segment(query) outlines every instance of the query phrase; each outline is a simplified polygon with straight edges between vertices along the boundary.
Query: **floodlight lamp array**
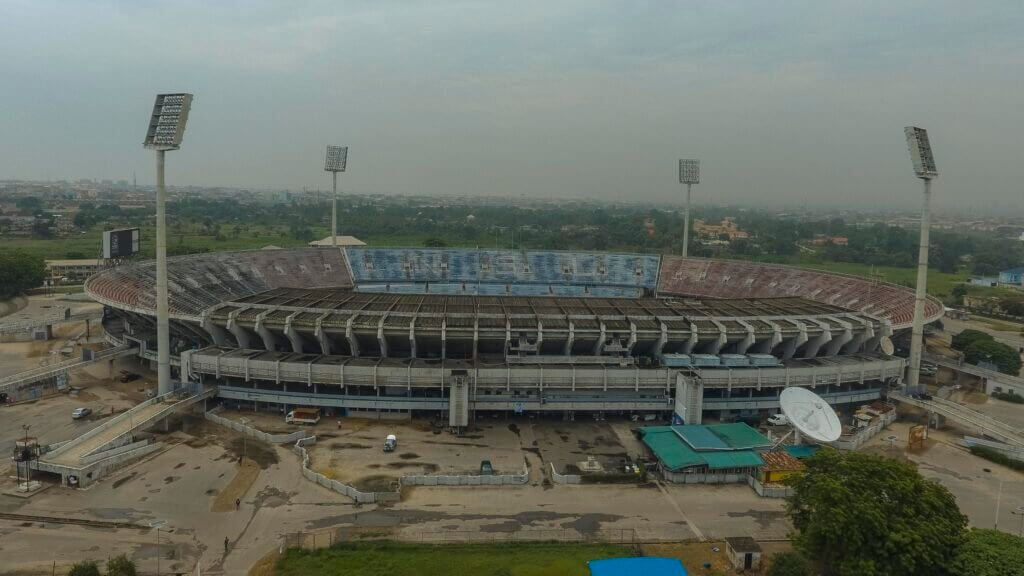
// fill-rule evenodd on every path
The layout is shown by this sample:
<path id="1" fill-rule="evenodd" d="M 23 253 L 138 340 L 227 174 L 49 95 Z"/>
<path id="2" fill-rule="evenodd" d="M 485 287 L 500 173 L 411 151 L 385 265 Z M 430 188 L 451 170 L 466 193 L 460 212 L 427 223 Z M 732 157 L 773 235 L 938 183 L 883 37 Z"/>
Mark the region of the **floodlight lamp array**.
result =
<path id="1" fill-rule="evenodd" d="M 687 184 L 698 184 L 700 180 L 700 161 L 696 159 L 680 159 L 679 164 L 679 177 L 680 183 Z"/>
<path id="2" fill-rule="evenodd" d="M 145 148 L 164 150 L 171 150 L 179 148 L 181 144 L 193 96 L 186 93 L 178 93 L 174 94 L 157 94 L 144 144 Z"/>
<path id="3" fill-rule="evenodd" d="M 911 158 L 914 171 L 916 176 L 923 179 L 932 179 L 938 176 L 938 173 L 929 140 L 927 130 L 917 127 L 909 126 L 904 129 L 908 147 Z"/>
<path id="4" fill-rule="evenodd" d="M 348 147 L 334 146 L 329 145 L 326 150 L 325 165 L 325 171 L 332 172 L 344 172 L 346 169 Z"/>

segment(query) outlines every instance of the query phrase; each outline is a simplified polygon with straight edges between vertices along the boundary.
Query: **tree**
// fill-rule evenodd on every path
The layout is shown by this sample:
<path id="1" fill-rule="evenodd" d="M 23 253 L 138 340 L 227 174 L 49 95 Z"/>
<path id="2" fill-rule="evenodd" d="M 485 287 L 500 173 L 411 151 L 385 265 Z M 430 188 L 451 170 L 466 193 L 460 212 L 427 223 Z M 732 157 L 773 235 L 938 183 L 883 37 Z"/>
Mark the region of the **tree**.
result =
<path id="1" fill-rule="evenodd" d="M 993 336 L 983 331 L 971 329 L 965 329 L 951 338 L 951 347 L 956 350 L 965 351 L 973 342 L 981 340 L 994 340 Z"/>
<path id="2" fill-rule="evenodd" d="M 68 573 L 68 576 L 101 576 L 98 564 L 94 561 L 90 560 L 86 560 L 74 564 Z"/>
<path id="3" fill-rule="evenodd" d="M 435 248 L 442 247 L 446 247 L 447 245 L 443 240 L 433 237 L 429 237 L 422 242 L 425 247 L 431 247 Z"/>
<path id="4" fill-rule="evenodd" d="M 952 573 L 976 576 L 1024 576 L 1024 539 L 999 531 L 984 529 L 973 529 L 967 535 L 965 543 L 960 549 L 952 569 Z"/>
<path id="5" fill-rule="evenodd" d="M 802 554 L 797 551 L 789 551 L 776 554 L 772 557 L 771 566 L 767 572 L 767 576 L 811 576 L 810 566 L 806 558 Z"/>
<path id="6" fill-rule="evenodd" d="M 962 304 L 964 296 L 966 296 L 967 292 L 967 287 L 963 284 L 958 284 L 953 287 L 951 291 L 951 295 L 956 305 Z"/>
<path id="7" fill-rule="evenodd" d="M 1008 345 L 989 339 L 979 339 L 970 344 L 964 352 L 964 361 L 973 364 L 983 361 L 987 361 L 995 364 L 999 372 L 1015 376 L 1019 374 L 1021 367 L 1020 355 L 1016 349 Z"/>
<path id="8" fill-rule="evenodd" d="M 910 463 L 864 453 L 824 449 L 807 460 L 805 474 L 792 480 L 794 495 L 788 503 L 787 510 L 798 533 L 794 542 L 798 549 L 819 563 L 824 574 L 842 576 L 929 576 L 946 574 L 964 537 L 966 518 L 959 512 L 953 495 L 938 483 L 924 479 Z"/>
<path id="9" fill-rule="evenodd" d="M 135 565 L 124 553 L 107 561 L 106 568 L 106 576 L 136 576 L 137 573 Z"/>
<path id="10" fill-rule="evenodd" d="M 8 252 L 0 252 L 0 298 L 8 298 L 16 295 L 28 289 L 41 286 L 45 277 L 45 264 L 42 258 L 31 255 L 25 252 L 16 250 Z"/>

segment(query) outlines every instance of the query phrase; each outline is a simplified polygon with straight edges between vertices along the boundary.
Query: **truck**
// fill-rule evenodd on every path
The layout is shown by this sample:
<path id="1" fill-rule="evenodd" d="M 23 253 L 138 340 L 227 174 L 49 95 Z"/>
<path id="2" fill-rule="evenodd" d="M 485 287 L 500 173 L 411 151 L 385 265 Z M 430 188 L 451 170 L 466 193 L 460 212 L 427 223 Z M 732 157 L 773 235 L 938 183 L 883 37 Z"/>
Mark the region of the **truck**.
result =
<path id="1" fill-rule="evenodd" d="M 297 408 L 287 413 L 285 420 L 287 424 L 301 424 L 316 425 L 320 420 L 320 410 L 315 408 Z"/>
<path id="2" fill-rule="evenodd" d="M 384 452 L 390 452 L 394 451 L 397 446 L 397 438 L 395 434 L 390 434 L 386 436 L 386 437 L 383 449 Z"/>

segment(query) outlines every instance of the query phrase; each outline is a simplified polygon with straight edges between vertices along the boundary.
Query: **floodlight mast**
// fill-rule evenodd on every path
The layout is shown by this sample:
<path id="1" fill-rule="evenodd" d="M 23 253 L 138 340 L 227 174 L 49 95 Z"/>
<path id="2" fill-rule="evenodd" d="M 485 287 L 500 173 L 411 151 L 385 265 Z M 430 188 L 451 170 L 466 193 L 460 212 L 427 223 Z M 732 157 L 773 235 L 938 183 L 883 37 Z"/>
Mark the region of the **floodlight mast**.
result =
<path id="1" fill-rule="evenodd" d="M 165 151 L 179 149 L 193 98 L 192 94 L 185 93 L 157 94 L 143 148 L 156 150 L 157 185 L 156 204 L 157 317 L 158 387 L 158 396 L 172 391 L 169 357 L 169 318 L 167 268 L 166 257 L 166 220 Z"/>
<path id="2" fill-rule="evenodd" d="M 332 247 L 337 247 L 337 173 L 345 171 L 347 163 L 347 157 L 348 147 L 341 147 L 328 145 L 326 150 L 325 165 L 325 171 L 332 172 L 332 222 L 331 229 Z"/>
<path id="3" fill-rule="evenodd" d="M 680 183 L 686 184 L 686 199 L 684 209 L 684 219 L 682 257 L 688 257 L 689 229 L 690 221 L 691 191 L 692 185 L 699 183 L 699 165 L 700 161 L 696 159 L 679 159 L 679 175 Z"/>
<path id="4" fill-rule="evenodd" d="M 910 353 L 910 363 L 907 376 L 907 391 L 919 392 L 919 376 L 923 346 L 923 335 L 924 313 L 927 296 L 926 292 L 929 246 L 931 182 L 938 174 L 926 129 L 910 126 L 904 129 L 915 175 L 923 181 L 923 194 L 916 289 Z"/>

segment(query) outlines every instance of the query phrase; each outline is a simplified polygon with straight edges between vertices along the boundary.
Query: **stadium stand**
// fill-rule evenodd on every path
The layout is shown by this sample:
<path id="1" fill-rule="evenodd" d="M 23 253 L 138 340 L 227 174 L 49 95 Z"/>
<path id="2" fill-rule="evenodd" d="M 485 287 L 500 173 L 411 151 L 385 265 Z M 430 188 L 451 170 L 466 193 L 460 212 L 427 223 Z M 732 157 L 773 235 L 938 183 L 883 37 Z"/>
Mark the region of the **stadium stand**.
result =
<path id="1" fill-rule="evenodd" d="M 329 248 L 279 250 L 197 254 L 168 258 L 168 284 L 170 312 L 172 316 L 195 316 L 204 309 L 221 302 L 254 294 L 278 287 L 352 287 L 352 282 L 343 251 Z M 87 280 L 85 289 L 103 303 L 144 311 L 155 310 L 156 271 L 154 262 L 150 261 L 120 267 L 97 274 Z"/>
<path id="2" fill-rule="evenodd" d="M 662 257 L 657 294 L 714 298 L 762 298 L 799 296 L 815 301 L 842 307 L 890 319 L 894 328 L 907 328 L 913 320 L 914 293 L 905 287 L 842 274 L 772 264 L 666 256 Z M 929 297 L 925 310 L 926 322 L 941 317 L 943 309 L 941 302 Z"/>

